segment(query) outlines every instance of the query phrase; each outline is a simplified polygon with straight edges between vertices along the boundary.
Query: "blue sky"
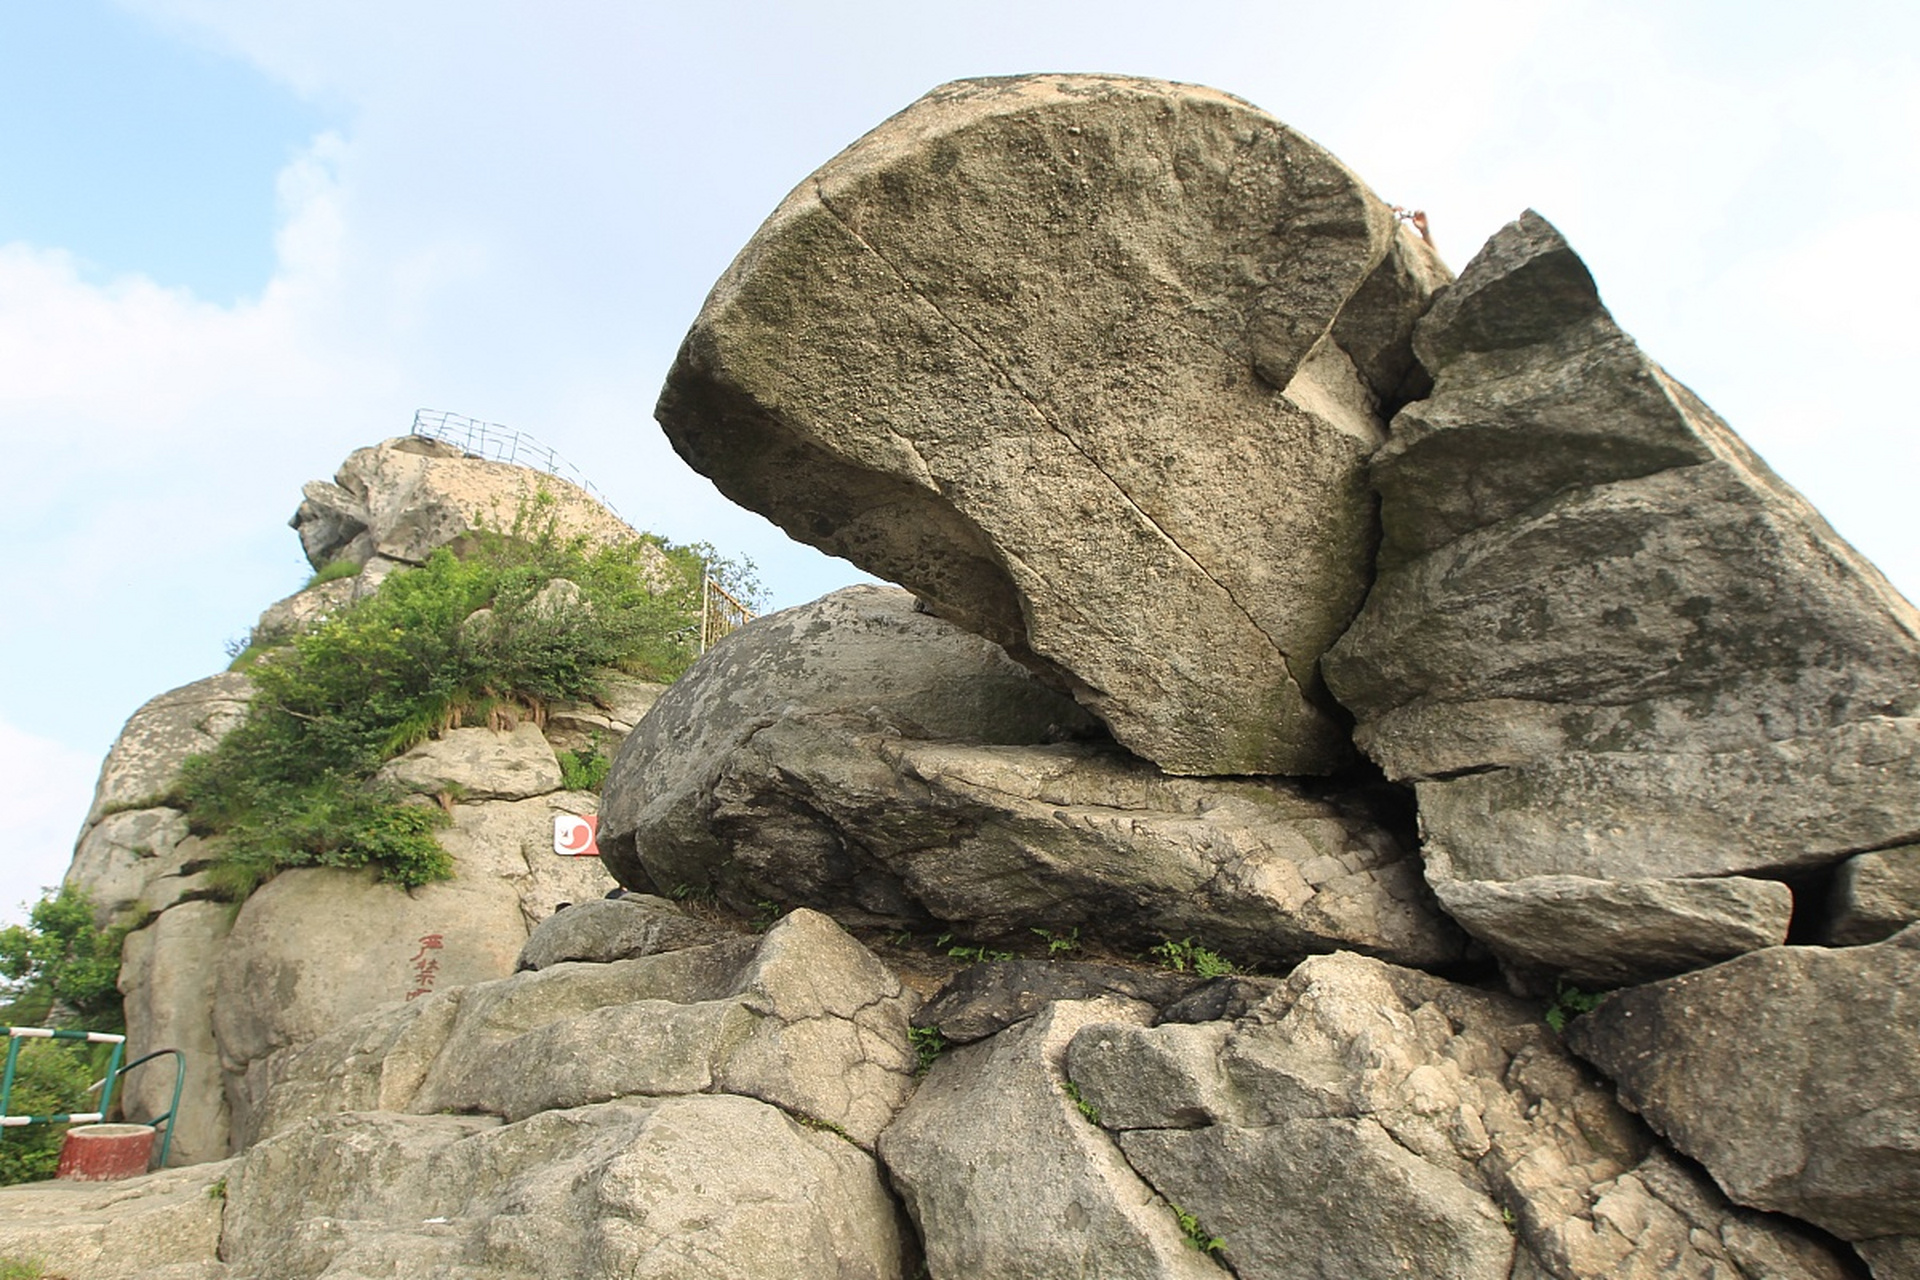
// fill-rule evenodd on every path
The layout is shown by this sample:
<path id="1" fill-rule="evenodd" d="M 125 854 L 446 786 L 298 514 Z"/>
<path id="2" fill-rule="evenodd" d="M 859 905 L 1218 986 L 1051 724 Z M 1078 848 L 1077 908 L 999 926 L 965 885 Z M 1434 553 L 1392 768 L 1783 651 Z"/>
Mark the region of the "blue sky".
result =
<path id="1" fill-rule="evenodd" d="M 1456 267 L 1522 207 L 1537 207 L 1582 251 L 1616 315 L 1650 353 L 1701 394 L 1909 595 L 1920 594 L 1920 539 L 1913 536 L 1920 453 L 1902 395 L 1915 372 L 1906 312 L 1920 289 L 1912 211 L 1920 208 L 1920 7 L 1851 2 L 1811 11 L 1782 3 L 1386 1 L 1360 6 L 1230 0 L 979 3 L 930 7 L 847 0 L 802 5 L 340 0 L 269 6 L 238 0 L 0 0 L 0 430 L 13 482 L 0 527 L 0 914 L 61 875 L 103 751 L 140 701 L 220 668 L 223 645 L 307 572 L 286 522 L 304 481 L 329 475 L 351 449 L 406 430 L 416 407 L 446 409 L 530 430 L 579 465 L 635 524 L 753 556 L 780 605 L 805 601 L 856 576 L 728 504 L 680 465 L 649 420 L 661 377 L 709 285 L 789 187 L 859 134 L 937 83 L 964 75 L 1102 69 L 1208 83 L 1249 98 L 1332 149 L 1389 201 L 1427 208 L 1442 251 Z"/>

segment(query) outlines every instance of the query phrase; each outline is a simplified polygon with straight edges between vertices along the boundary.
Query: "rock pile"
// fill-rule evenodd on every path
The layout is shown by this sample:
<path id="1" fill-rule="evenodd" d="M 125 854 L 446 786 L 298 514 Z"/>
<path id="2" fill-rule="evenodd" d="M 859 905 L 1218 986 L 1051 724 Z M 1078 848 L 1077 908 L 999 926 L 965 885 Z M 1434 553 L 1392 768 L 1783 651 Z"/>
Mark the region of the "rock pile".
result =
<path id="1" fill-rule="evenodd" d="M 1617 329 L 1573 250 L 1533 213 L 1500 231 L 1457 280 L 1336 160 L 1246 104 L 1209 90 L 1119 77 L 1038 76 L 947 85 L 882 125 L 797 188 L 718 283 L 670 374 L 659 416 L 682 456 L 792 532 L 908 588 L 857 587 L 742 628 L 651 704 L 616 757 L 601 810 L 608 869 L 635 894 L 532 921 L 558 891 L 523 856 L 563 794 L 540 732 L 446 738 L 391 767 L 411 787 L 467 794 L 448 839 L 463 879 L 384 906 L 342 872 L 283 874 L 226 926 L 195 923 L 194 855 L 176 814 L 136 801 L 245 702 L 245 686 L 208 684 L 143 709 L 153 741 L 115 748 L 77 865 L 121 911 L 158 912 L 128 943 L 128 1008 L 211 1007 L 237 1141 L 220 1222 L 182 1206 L 177 1170 L 122 1202 L 183 1226 L 155 1275 L 567 1277 L 1454 1277 L 1495 1280 L 1920 1278 L 1920 754 L 1920 617 L 1707 409 Z M 409 1001 L 378 983 L 460 903 L 478 944 Z M 307 545 L 398 545 L 309 494 Z M 0 1194 L 0 1249 L 36 1239 Z M 103 1210 L 88 1200 L 59 1229 L 88 1242 Z"/>

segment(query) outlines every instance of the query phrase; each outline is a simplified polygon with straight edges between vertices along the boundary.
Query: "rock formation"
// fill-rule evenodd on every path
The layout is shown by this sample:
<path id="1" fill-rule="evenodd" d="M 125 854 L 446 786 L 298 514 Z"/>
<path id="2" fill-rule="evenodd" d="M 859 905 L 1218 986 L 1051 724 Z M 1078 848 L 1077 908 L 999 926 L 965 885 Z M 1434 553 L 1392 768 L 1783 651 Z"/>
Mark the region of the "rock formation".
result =
<path id="1" fill-rule="evenodd" d="M 931 93 L 829 162 L 788 196 L 714 289 L 669 375 L 658 416 L 679 453 L 735 500 L 766 514 L 794 536 L 913 589 L 934 612 L 1007 648 L 1099 714 L 1122 744 L 1171 773 L 1325 773 L 1347 758 L 1348 744 L 1314 667 L 1363 599 L 1373 538 L 1365 464 L 1412 369 L 1405 336 L 1445 269 L 1352 174 L 1318 147 L 1242 101 L 1210 90 L 1121 77 L 1040 76 L 959 82 Z"/>
<path id="2" fill-rule="evenodd" d="M 108 762 L 73 871 L 133 932 L 122 972 L 136 1038 L 188 1038 L 232 1114 L 183 1137 L 193 1160 L 241 1149 L 198 1181 L 166 1170 L 106 1198 L 37 1188 L 0 1193 L 0 1252 L 57 1251 L 75 1279 L 114 1273 L 98 1245 L 118 1214 L 156 1277 L 326 1277 L 1123 1277 L 1830 1280 L 1919 1278 L 1920 619 L 1715 417 L 1616 328 L 1573 250 L 1532 213 L 1499 232 L 1456 281 L 1338 162 L 1246 104 L 1208 90 L 1114 77 L 1043 76 L 948 85 L 875 130 L 798 188 L 728 271 L 692 328 L 660 403 L 674 445 L 731 495 L 908 588 L 858 587 L 743 627 L 664 693 L 642 687 L 507 733 L 457 730 L 389 764 L 390 781 L 452 805 L 457 880 L 404 896 L 338 870 L 283 873 L 232 918 L 204 897 L 204 848 L 155 796 L 247 703 L 244 681 L 206 681 L 144 707 Z M 383 492 L 440 493 L 435 451 L 364 455 L 302 506 L 303 542 L 381 568 L 417 529 L 471 526 L 396 516 Z M 588 812 L 593 797 L 561 791 L 553 750 L 628 732 L 605 786 L 603 847 L 628 897 L 601 900 L 591 871 L 536 855 L 554 812 Z M 287 626 L 339 604 L 321 594 L 276 608 Z"/>

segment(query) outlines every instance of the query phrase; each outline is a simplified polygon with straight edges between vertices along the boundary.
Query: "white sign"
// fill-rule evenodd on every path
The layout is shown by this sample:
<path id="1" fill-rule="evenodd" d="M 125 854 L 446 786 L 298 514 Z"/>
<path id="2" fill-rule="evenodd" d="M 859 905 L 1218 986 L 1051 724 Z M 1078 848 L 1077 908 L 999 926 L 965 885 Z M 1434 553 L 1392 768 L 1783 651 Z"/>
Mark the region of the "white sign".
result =
<path id="1" fill-rule="evenodd" d="M 597 816 L 559 814 L 554 817 L 553 849 L 557 855 L 569 857 L 599 857 L 600 852 L 597 846 Z"/>

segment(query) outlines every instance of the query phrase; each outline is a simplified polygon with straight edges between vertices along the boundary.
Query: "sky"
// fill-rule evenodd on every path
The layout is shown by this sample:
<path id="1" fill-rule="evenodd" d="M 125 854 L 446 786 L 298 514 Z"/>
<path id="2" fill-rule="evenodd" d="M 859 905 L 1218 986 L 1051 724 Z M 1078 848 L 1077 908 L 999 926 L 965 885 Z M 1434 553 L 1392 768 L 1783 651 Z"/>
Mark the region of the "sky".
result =
<path id="1" fill-rule="evenodd" d="M 1495 0 L 978 2 L 928 6 L 870 2 L 387 0 L 0 0 L 0 444 L 10 480 L 0 522 L 0 920 L 13 919 L 64 871 L 104 752 L 142 701 L 223 668 L 226 645 L 310 573 L 287 522 L 305 481 L 329 477 L 351 449 L 407 432 L 417 408 L 451 411 L 526 431 L 559 450 L 637 526 L 753 559 L 777 606 L 801 603 L 861 576 L 731 505 L 674 457 L 650 414 L 675 348 L 713 281 L 786 192 L 845 145 L 935 85 L 960 77 L 1038 71 L 1109 71 L 1204 83 L 1249 99 L 1332 150 L 1389 202 L 1427 210 L 1440 251 L 1457 270 L 1500 225 L 1532 206 L 1582 253 L 1616 317 L 1649 353 L 1700 394 L 1911 598 L 1920 597 L 1920 437 L 1906 396 L 1918 372 L 1904 310 L 1919 295 L 1920 5 L 1840 0 L 1818 10 L 1780 0 Z"/>

